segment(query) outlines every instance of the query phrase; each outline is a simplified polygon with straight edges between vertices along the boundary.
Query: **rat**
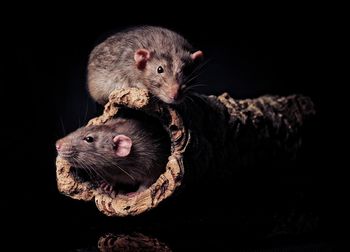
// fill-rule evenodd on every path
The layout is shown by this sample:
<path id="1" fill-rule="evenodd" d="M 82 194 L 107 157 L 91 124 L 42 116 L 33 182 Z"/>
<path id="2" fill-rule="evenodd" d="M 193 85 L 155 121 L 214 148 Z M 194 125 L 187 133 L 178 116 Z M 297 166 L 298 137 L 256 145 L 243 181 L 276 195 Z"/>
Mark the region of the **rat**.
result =
<path id="1" fill-rule="evenodd" d="M 170 104 L 177 104 L 183 101 L 185 94 L 189 89 L 188 84 L 196 78 L 196 70 L 198 70 L 200 59 L 203 58 L 203 52 L 199 50 L 195 50 L 189 42 L 183 37 L 175 32 L 165 28 L 153 26 L 141 26 L 131 28 L 117 33 L 109 37 L 104 41 L 96 46 L 90 54 L 88 65 L 88 74 L 87 79 L 89 93 L 94 100 L 103 105 L 107 103 L 109 94 L 116 88 L 124 88 L 131 87 L 144 88 L 164 102 Z"/>
<path id="2" fill-rule="evenodd" d="M 110 193 L 113 190 L 117 192 L 138 192 L 144 190 L 154 183 L 165 170 L 166 163 L 170 154 L 170 138 L 161 125 L 157 125 L 149 119 L 147 121 L 133 118 L 118 118 L 110 119 L 106 124 L 82 127 L 56 142 L 56 147 L 59 157 L 66 159 L 74 168 L 83 170 L 91 177 L 89 178 Z"/>

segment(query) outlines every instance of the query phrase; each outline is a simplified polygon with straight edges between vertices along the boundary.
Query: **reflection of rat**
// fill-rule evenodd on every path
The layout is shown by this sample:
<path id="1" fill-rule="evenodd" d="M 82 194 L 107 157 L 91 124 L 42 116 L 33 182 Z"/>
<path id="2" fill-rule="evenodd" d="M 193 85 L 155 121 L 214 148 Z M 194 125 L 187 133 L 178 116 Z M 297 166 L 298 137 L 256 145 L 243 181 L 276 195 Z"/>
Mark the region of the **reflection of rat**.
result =
<path id="1" fill-rule="evenodd" d="M 156 125 L 149 119 L 146 123 L 142 120 L 127 118 L 115 118 L 103 125 L 88 126 L 79 129 L 56 142 L 56 147 L 59 156 L 67 160 L 74 167 L 78 169 L 83 168 L 90 177 L 98 183 L 111 186 L 118 191 L 127 191 L 125 192 L 139 191 L 148 187 L 156 181 L 160 175 L 165 171 L 165 167 L 170 151 L 169 139 L 164 130 L 160 125 Z"/>
<path id="2" fill-rule="evenodd" d="M 195 78 L 194 70 L 198 61 L 203 55 L 202 51 L 194 51 L 192 47 L 185 38 L 174 32 L 164 28 L 151 26 L 141 26 L 117 33 L 106 40 L 94 48 L 90 55 L 88 66 L 88 88 L 92 98 L 101 104 L 105 104 L 111 91 L 117 88 L 135 87 L 148 89 L 154 95 L 166 103 L 179 103 L 187 89 L 187 85 Z"/>

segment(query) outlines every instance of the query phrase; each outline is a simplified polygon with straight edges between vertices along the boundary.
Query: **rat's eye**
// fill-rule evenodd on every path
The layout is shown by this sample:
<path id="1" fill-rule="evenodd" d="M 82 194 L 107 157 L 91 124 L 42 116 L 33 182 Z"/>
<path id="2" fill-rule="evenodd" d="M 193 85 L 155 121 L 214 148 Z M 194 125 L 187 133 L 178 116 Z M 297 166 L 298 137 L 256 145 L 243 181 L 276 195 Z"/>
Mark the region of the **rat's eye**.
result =
<path id="1" fill-rule="evenodd" d="M 164 70 L 162 66 L 159 66 L 157 69 L 157 73 L 159 73 L 159 74 L 164 72 Z"/>
<path id="2" fill-rule="evenodd" d="M 90 136 L 86 136 L 88 137 L 84 137 L 84 139 L 82 139 L 89 143 L 93 142 L 94 140 L 94 138 Z"/>

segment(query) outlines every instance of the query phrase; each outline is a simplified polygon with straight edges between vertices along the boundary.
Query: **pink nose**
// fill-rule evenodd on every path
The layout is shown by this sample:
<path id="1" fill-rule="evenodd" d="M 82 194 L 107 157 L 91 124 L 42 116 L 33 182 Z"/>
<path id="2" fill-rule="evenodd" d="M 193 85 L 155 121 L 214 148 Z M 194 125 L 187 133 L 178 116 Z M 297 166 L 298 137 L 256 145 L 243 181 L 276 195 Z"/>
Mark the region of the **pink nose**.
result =
<path id="1" fill-rule="evenodd" d="M 179 96 L 179 92 L 178 88 L 173 88 L 170 92 L 169 97 L 174 100 L 176 100 Z"/>
<path id="2" fill-rule="evenodd" d="M 57 142 L 55 146 L 56 146 L 56 150 L 59 151 L 60 150 L 62 146 L 60 142 Z"/>
<path id="3" fill-rule="evenodd" d="M 178 96 L 178 92 L 172 94 L 171 93 L 170 98 L 176 100 Z"/>

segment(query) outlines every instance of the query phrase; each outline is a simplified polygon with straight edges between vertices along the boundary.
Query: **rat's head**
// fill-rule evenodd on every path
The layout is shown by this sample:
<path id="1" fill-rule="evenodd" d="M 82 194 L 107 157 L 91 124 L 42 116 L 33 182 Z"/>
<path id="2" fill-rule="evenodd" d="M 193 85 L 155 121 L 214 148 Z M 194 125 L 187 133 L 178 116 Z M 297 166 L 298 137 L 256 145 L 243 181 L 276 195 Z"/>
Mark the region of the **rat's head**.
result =
<path id="1" fill-rule="evenodd" d="M 150 91 L 153 94 L 166 103 L 174 104 L 179 103 L 182 101 L 184 91 L 188 80 L 191 79 L 191 69 L 203 55 L 202 51 L 197 51 L 192 53 L 185 51 L 173 53 L 169 52 L 152 52 L 143 48 L 141 49 L 137 49 L 134 54 L 134 58 L 137 68 L 142 72 L 144 83 Z"/>
<path id="2" fill-rule="evenodd" d="M 97 125 L 80 128 L 56 142 L 56 148 L 59 156 L 66 160 L 74 166 L 81 168 L 86 168 L 88 169 L 96 167 L 105 167 L 109 162 L 121 160 L 125 158 L 130 154 L 132 145 L 132 140 L 127 136 L 123 134 L 118 134 L 114 128 L 107 125 Z"/>

